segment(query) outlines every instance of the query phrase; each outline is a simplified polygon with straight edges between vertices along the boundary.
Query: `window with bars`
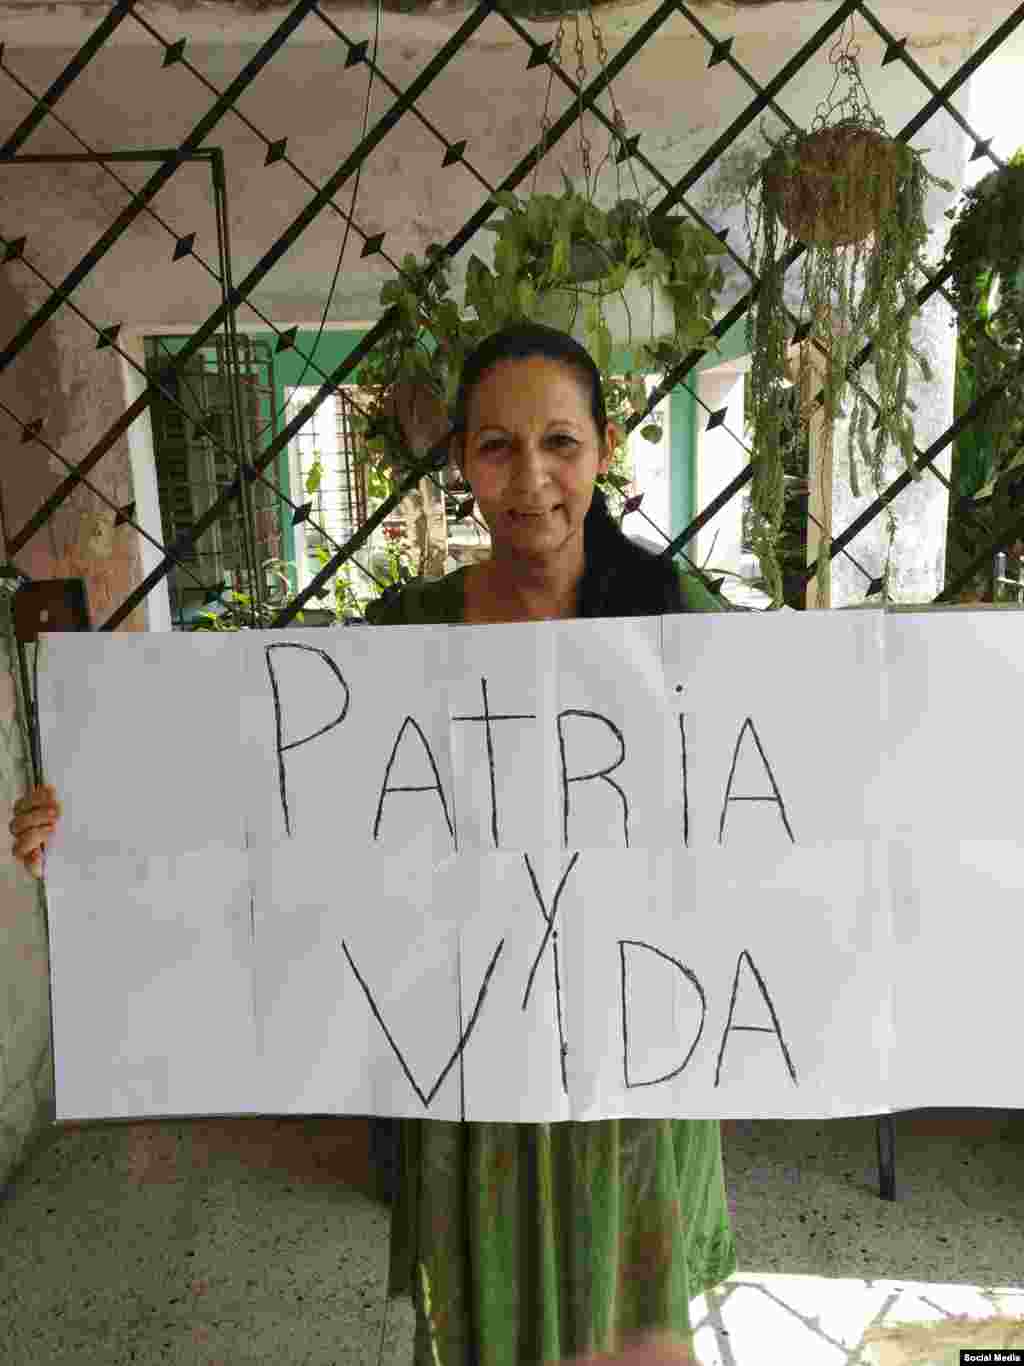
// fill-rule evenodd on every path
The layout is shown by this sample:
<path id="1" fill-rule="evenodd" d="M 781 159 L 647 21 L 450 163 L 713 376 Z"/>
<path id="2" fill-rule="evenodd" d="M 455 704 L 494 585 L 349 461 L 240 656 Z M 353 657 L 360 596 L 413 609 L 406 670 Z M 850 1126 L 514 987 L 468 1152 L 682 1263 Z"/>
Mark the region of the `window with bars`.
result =
<path id="1" fill-rule="evenodd" d="M 313 503 L 309 519 L 295 525 L 295 591 L 302 591 L 321 568 L 315 552 L 319 546 L 333 554 L 336 546 L 344 545 L 371 513 L 366 467 L 356 464 L 357 438 L 352 421 L 355 403 L 365 410 L 371 400 L 355 386 L 344 386 L 326 398 L 297 432 L 289 447 L 289 471 L 292 499 L 296 504 Z M 286 425 L 314 397 L 320 386 L 286 387 Z M 349 578 L 353 592 L 361 599 L 376 597 L 379 588 L 353 564 Z M 317 491 L 308 495 L 305 484 L 318 459 L 322 469 Z M 368 542 L 374 548 L 379 531 Z"/>
<path id="2" fill-rule="evenodd" d="M 147 371 L 169 387 L 171 397 L 158 396 L 152 404 L 151 414 L 163 544 L 170 547 L 193 527 L 237 476 L 238 464 L 232 453 L 234 448 L 227 338 L 219 337 L 200 349 L 180 370 L 167 369 L 176 348 L 184 339 L 155 337 L 145 341 Z M 167 575 L 174 628 L 187 629 L 201 611 L 216 610 L 216 604 L 205 602 L 211 589 L 251 592 L 246 546 L 245 515 L 241 500 L 235 500 L 228 512 L 179 554 L 192 573 L 175 566 Z M 277 431 L 271 343 L 239 334 L 236 356 L 244 431 L 239 459 L 250 458 L 272 440 Z M 270 591 L 275 587 L 268 563 L 283 556 L 279 500 L 269 484 L 257 479 L 249 484 L 254 520 L 253 536 L 255 561 Z"/>
<path id="3" fill-rule="evenodd" d="M 370 399 L 356 385 L 347 385 L 325 399 L 301 427 L 287 448 L 289 496 L 297 506 L 312 501 L 311 518 L 294 525 L 294 560 L 287 566 L 288 589 L 270 560 L 284 560 L 287 550 L 282 517 L 293 515 L 263 480 L 250 483 L 256 521 L 256 550 L 268 601 L 282 602 L 288 594 L 302 591 L 319 571 L 318 546 L 331 553 L 351 537 L 379 503 L 368 495 L 367 468 L 356 465 L 357 437 L 352 420 L 355 405 L 366 408 Z M 160 397 L 153 405 L 154 441 L 164 544 L 170 546 L 197 521 L 235 477 L 236 465 L 231 456 L 230 382 L 225 359 L 226 339 L 218 338 L 176 373 L 166 370 L 178 338 L 148 338 L 146 344 L 149 373 L 169 381 L 174 401 Z M 173 624 L 181 630 L 191 625 L 200 611 L 217 611 L 216 604 L 205 601 L 213 587 L 248 592 L 242 504 L 235 501 L 231 514 L 209 528 L 182 556 L 202 585 L 178 567 L 169 574 Z M 283 413 L 275 416 L 272 342 L 239 334 L 239 372 L 249 452 L 257 452 L 313 398 L 320 386 L 285 387 Z M 636 514 L 625 522 L 626 533 L 659 549 L 665 538 L 647 523 L 669 532 L 669 406 L 666 398 L 657 410 L 664 428 L 663 440 L 654 446 L 635 431 L 628 437 L 626 464 L 635 491 L 645 491 L 643 520 Z M 449 544 L 448 567 L 489 554 L 490 534 L 479 516 L 456 517 L 465 500 L 451 497 L 455 486 L 445 488 Z M 388 527 L 405 525 L 397 509 L 355 558 L 365 568 L 373 571 L 385 546 Z M 354 561 L 348 577 L 353 592 L 363 603 L 379 595 L 379 584 Z M 306 481 L 319 458 L 321 481 L 313 495 L 306 492 Z M 276 481 L 274 465 L 266 476 Z M 650 376 L 649 388 L 661 377 Z"/>

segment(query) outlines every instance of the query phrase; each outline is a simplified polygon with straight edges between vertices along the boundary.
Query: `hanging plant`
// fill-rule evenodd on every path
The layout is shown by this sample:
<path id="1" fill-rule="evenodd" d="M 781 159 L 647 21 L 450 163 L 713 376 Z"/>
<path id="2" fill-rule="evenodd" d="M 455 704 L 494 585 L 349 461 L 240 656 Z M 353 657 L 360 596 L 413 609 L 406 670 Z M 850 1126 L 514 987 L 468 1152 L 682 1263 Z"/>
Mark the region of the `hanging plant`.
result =
<path id="1" fill-rule="evenodd" d="M 403 259 L 401 276 L 384 284 L 379 298 L 383 308 L 398 307 L 398 322 L 358 367 L 357 382 L 370 399 L 367 410 L 354 416 L 353 425 L 360 438 L 357 464 L 369 463 L 372 472 L 389 483 L 400 478 L 404 471 L 419 461 L 442 434 L 443 419 L 453 401 L 459 372 L 466 357 L 485 333 L 476 321 L 463 319 L 456 301 L 449 296 L 448 262 L 442 247 L 431 243 L 424 263 L 409 254 Z"/>
<path id="2" fill-rule="evenodd" d="M 1024 435 L 1024 383 L 1017 368 L 1024 343 L 1024 152 L 1021 148 L 1004 168 L 998 168 L 967 189 L 958 208 L 947 215 L 953 220 L 944 263 L 953 271 L 949 288 L 956 311 L 954 325 L 959 325 L 960 381 L 973 399 L 997 384 L 1002 388 L 998 399 L 982 418 L 972 424 L 971 441 L 981 458 L 974 461 L 979 484 L 969 492 L 976 500 L 990 496 L 1002 475 L 1024 463 L 1019 447 Z"/>
<path id="3" fill-rule="evenodd" d="M 474 255 L 467 269 L 465 302 L 477 315 L 467 319 L 449 293 L 448 263 L 440 246 L 429 247 L 427 264 L 410 255 L 403 260 L 401 277 L 382 286 L 381 305 L 399 307 L 399 322 L 359 367 L 359 384 L 372 398 L 368 411 L 354 419 L 366 460 L 395 479 L 417 456 L 416 428 L 409 414 L 421 413 L 433 434 L 439 405 L 450 412 L 465 358 L 484 337 L 518 319 L 527 318 L 572 331 L 576 315 L 582 310 L 584 341 L 600 371 L 608 418 L 620 429 L 648 405 L 643 369 L 668 370 L 708 336 L 723 274 L 709 259 L 725 250 L 717 237 L 685 221 L 646 215 L 638 201 L 622 201 L 606 213 L 573 192 L 568 180 L 564 197 L 534 195 L 521 202 L 508 193 L 495 196 L 495 202 L 507 210 L 505 221 L 491 229 L 498 233 L 494 272 Z M 660 293 L 671 312 L 669 329 L 636 348 L 636 368 L 622 378 L 611 373 L 613 334 L 605 318 L 606 300 L 631 282 Z M 651 419 L 641 429 L 641 435 L 655 443 L 664 435 L 659 420 Z M 625 483 L 622 473 L 611 472 L 606 481 L 620 493 Z M 627 310 L 627 342 L 631 337 L 631 321 Z"/>
<path id="4" fill-rule="evenodd" d="M 579 335 L 601 371 L 612 420 L 614 407 L 627 417 L 626 405 L 634 408 L 639 375 L 631 376 L 623 393 L 610 374 L 613 344 L 619 342 L 632 352 L 639 370 L 669 370 L 694 348 L 705 342 L 714 324 L 714 307 L 725 276 L 713 258 L 725 252 L 718 237 L 688 220 L 648 213 L 640 200 L 620 200 L 605 211 L 574 191 L 563 171 L 564 195 L 535 194 L 521 200 L 507 191 L 494 196 L 494 202 L 507 211 L 503 220 L 486 228 L 497 234 L 493 271 L 474 255 L 467 270 L 466 301 L 492 331 L 518 318 L 541 321 Z M 634 346 L 634 314 L 646 321 L 646 339 Z M 651 441 L 661 440 L 661 425 L 652 421 L 641 432 Z"/>
<path id="5" fill-rule="evenodd" d="M 907 147 L 852 119 L 792 137 L 788 143 L 780 143 L 762 168 L 765 193 L 791 238 L 810 245 L 837 247 L 862 241 L 876 231 L 895 205 L 899 183 L 910 173 L 913 154 Z"/>
<path id="6" fill-rule="evenodd" d="M 810 338 L 823 344 L 824 439 L 831 444 L 836 421 L 849 417 L 848 469 L 852 493 L 861 496 L 858 455 L 869 470 L 875 491 L 882 492 L 886 449 L 897 445 L 910 468 L 914 460 L 914 436 L 908 387 L 912 361 L 926 380 L 932 377 L 926 357 L 912 344 L 918 270 L 928 235 L 923 210 L 929 183 L 954 188 L 930 175 L 919 152 L 888 137 L 862 86 L 852 40 L 834 58 L 837 74 L 850 80 L 848 95 L 820 111 L 810 132 L 796 131 L 770 142 L 772 149 L 748 184 L 745 197 L 747 228 L 760 285 L 755 308 L 748 316 L 754 469 L 751 493 L 753 541 L 773 603 L 782 604 L 784 587 L 776 548 L 784 510 L 782 441 L 787 409 L 785 390 L 790 383 L 789 348 L 794 329 L 784 298 L 784 259 L 796 242 L 804 244 L 797 315 L 806 328 L 800 363 L 806 362 Z M 850 364 L 869 339 L 878 413 L 861 389 L 852 389 Z M 831 537 L 823 534 L 817 569 L 819 602 L 827 601 L 830 579 Z M 890 551 L 896 530 L 891 508 L 887 506 Z M 805 431 L 813 413 L 806 404 L 800 416 Z"/>

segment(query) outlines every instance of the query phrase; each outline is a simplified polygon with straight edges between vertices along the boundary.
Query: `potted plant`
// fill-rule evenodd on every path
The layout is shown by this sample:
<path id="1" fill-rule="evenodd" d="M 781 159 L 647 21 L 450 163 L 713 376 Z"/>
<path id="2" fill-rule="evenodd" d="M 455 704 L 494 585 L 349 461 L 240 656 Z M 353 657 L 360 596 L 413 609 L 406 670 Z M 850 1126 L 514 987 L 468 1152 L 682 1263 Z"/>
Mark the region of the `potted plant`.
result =
<path id="1" fill-rule="evenodd" d="M 914 460 L 913 404 L 907 396 L 912 361 L 926 380 L 932 377 L 926 357 L 913 343 L 918 271 L 929 231 L 923 216 L 929 182 L 953 187 L 929 175 L 919 152 L 885 136 L 881 122 L 858 113 L 812 131 L 788 133 L 775 142 L 747 191 L 747 225 L 761 282 L 755 309 L 748 317 L 755 472 L 752 487 L 755 545 L 773 601 L 782 602 L 782 585 L 776 550 L 783 506 L 782 428 L 793 324 L 784 297 L 784 259 L 796 242 L 803 243 L 798 314 L 805 339 L 817 338 L 824 347 L 823 376 L 825 440 L 830 441 L 837 420 L 849 416 L 848 464 L 851 492 L 860 497 L 858 454 L 869 470 L 875 491 L 882 492 L 885 451 L 891 445 L 899 447 L 909 468 Z M 850 364 L 869 340 L 878 416 L 861 388 L 850 389 Z M 827 535 L 822 541 L 818 565 L 819 601 L 827 600 L 831 546 Z M 891 544 L 896 524 L 887 508 Z"/>
<path id="2" fill-rule="evenodd" d="M 475 255 L 469 260 L 464 303 L 477 314 L 466 318 L 451 295 L 444 249 L 432 243 L 425 264 L 407 255 L 399 279 L 387 282 L 381 290 L 381 305 L 399 307 L 399 322 L 360 367 L 358 383 L 372 395 L 370 409 L 356 424 L 363 438 L 364 456 L 392 478 L 415 456 L 416 440 L 410 412 L 426 413 L 432 430 L 439 404 L 450 410 L 464 359 L 482 338 L 521 317 L 570 330 L 583 302 L 583 339 L 601 372 L 608 416 L 619 428 L 648 405 L 642 367 L 667 369 L 707 336 L 723 273 L 707 259 L 724 250 L 716 236 L 680 220 L 647 216 L 637 201 L 624 201 L 605 213 L 574 193 L 567 179 L 565 196 L 535 195 L 521 201 L 509 193 L 495 196 L 495 204 L 506 209 L 506 219 L 493 229 L 498 235 L 493 272 Z M 636 352 L 637 368 L 621 380 L 610 372 L 615 317 L 610 328 L 605 316 L 606 301 L 626 284 L 643 287 L 671 312 L 662 336 L 652 335 Z M 608 474 L 606 482 L 620 494 L 627 483 L 620 466 Z M 659 423 L 653 419 L 640 432 L 654 443 L 663 437 Z M 624 332 L 630 338 L 632 323 L 627 310 Z"/>
<path id="3" fill-rule="evenodd" d="M 536 194 L 522 200 L 507 191 L 493 197 L 506 212 L 504 220 L 486 229 L 497 234 L 493 271 L 474 255 L 467 270 L 466 301 L 491 331 L 519 316 L 545 322 L 573 333 L 587 346 L 604 378 L 610 416 L 642 396 L 642 379 L 632 374 L 622 393 L 609 373 L 614 342 L 631 350 L 638 370 L 668 370 L 707 338 L 714 323 L 713 310 L 725 276 L 713 258 L 725 251 L 716 235 L 685 219 L 648 213 L 640 200 L 619 200 L 605 211 L 574 191 L 563 171 L 564 195 Z M 634 346 L 634 318 L 644 325 L 647 339 Z M 661 429 L 655 424 L 643 434 L 660 440 Z"/>

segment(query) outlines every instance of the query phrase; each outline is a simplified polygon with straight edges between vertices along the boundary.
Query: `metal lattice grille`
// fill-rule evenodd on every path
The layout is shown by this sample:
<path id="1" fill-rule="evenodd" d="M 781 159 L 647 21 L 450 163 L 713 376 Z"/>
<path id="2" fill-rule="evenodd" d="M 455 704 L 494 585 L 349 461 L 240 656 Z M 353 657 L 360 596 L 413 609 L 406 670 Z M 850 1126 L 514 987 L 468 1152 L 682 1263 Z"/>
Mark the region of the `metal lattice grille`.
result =
<path id="1" fill-rule="evenodd" d="M 36 106 L 2 146 L 0 158 L 10 163 L 68 159 L 18 155 L 36 127 L 50 117 L 61 123 L 61 98 L 118 27 L 130 18 L 164 49 L 164 66 L 181 65 L 215 95 L 208 111 L 178 148 L 149 154 L 159 165 L 145 185 L 61 282 L 47 281 L 35 266 L 25 237 L 1 238 L 4 266 L 29 269 L 52 293 L 0 354 L 1 373 L 61 307 L 80 313 L 102 347 L 110 346 L 135 363 L 117 344 L 119 324 L 84 318 L 72 300 L 73 293 L 139 214 L 149 214 L 176 238 L 175 259 L 194 258 L 221 282 L 222 303 L 175 356 L 172 369 L 182 375 L 222 328 L 236 416 L 246 410 L 245 393 L 232 357 L 237 354 L 236 312 L 250 308 L 278 338 L 277 353 L 296 346 L 296 329 L 283 333 L 251 303 L 251 295 L 285 253 L 293 251 L 306 228 L 326 209 L 349 219 L 333 198 L 399 119 L 411 113 L 444 148 L 440 169 L 460 165 L 481 185 L 482 205 L 444 247 L 451 258 L 495 212 L 486 199 L 494 190 L 519 188 L 540 158 L 535 148 L 494 187 L 467 160 L 467 140 L 450 141 L 416 106 L 484 23 L 504 22 L 522 41 L 527 68 L 545 67 L 575 98 L 546 134 L 545 154 L 557 146 L 585 108 L 616 139 L 618 163 L 635 158 L 666 190 L 654 212 L 665 213 L 679 205 L 698 216 L 685 196 L 765 110 L 780 112 L 775 101 L 791 80 L 833 40 L 849 17 L 856 14 L 886 43 L 884 63 L 899 62 L 920 81 L 923 100 L 920 111 L 893 135 L 908 143 L 941 109 L 974 139 L 975 155 L 999 162 L 950 101 L 1024 22 L 1024 4 L 1017 7 L 940 87 L 935 84 L 865 3 L 844 0 L 769 82 L 762 86 L 735 57 L 732 38 L 713 32 L 687 4 L 665 0 L 583 91 L 551 58 L 551 43 L 537 43 L 510 12 L 490 0 L 479 5 L 404 90 L 373 63 L 366 42 L 355 42 L 311 0 L 300 0 L 223 91 L 216 91 L 185 57 L 185 39 L 170 42 L 135 11 L 135 0 L 120 0 L 46 93 L 31 92 Z M 287 140 L 272 140 L 241 114 L 235 103 L 303 23 L 315 16 L 346 49 L 346 67 L 369 64 L 377 81 L 395 95 L 393 103 L 323 186 L 317 187 L 287 155 Z M 753 98 L 716 141 L 673 183 L 640 151 L 639 138 L 609 121 L 595 103 L 615 76 L 678 14 L 707 45 L 709 71 L 727 66 L 750 88 Z M 221 266 L 215 271 L 194 251 L 194 237 L 162 222 L 150 204 L 183 163 L 206 159 L 223 186 L 223 165 L 218 150 L 201 149 L 214 128 L 232 113 L 267 145 L 266 165 L 284 163 L 314 191 L 306 207 L 236 287 L 232 280 L 223 193 L 216 191 Z M 157 583 L 176 568 L 208 589 L 196 550 L 205 534 L 240 507 L 250 567 L 259 555 L 260 533 L 251 491 L 260 485 L 293 509 L 293 523 L 310 518 L 311 504 L 297 506 L 267 473 L 313 412 L 354 370 L 397 320 L 390 309 L 330 375 L 306 358 L 322 382 L 315 395 L 283 428 L 247 451 L 225 440 L 216 423 L 207 438 L 224 459 L 209 481 L 221 490 L 209 505 L 167 528 L 163 562 L 100 626 L 114 630 Z M 146 390 L 74 468 L 47 500 L 7 541 L 11 561 L 81 483 L 114 507 L 88 480 L 89 473 L 147 406 L 177 403 L 173 383 L 161 388 L 150 378 Z M 419 470 L 355 532 L 273 624 L 286 625 L 371 535 L 425 471 Z M 839 555 L 911 483 L 907 471 L 845 528 L 836 528 L 831 555 Z M 915 460 L 918 470 L 930 470 L 939 454 L 996 400 L 986 392 Z M 678 553 L 752 477 L 749 464 L 672 542 L 666 553 Z M 749 266 L 730 244 L 729 251 L 751 278 L 750 288 L 717 323 L 713 335 L 720 338 L 755 305 L 759 285 Z M 648 411 L 677 385 L 694 392 L 688 379 L 704 352 L 697 350 L 681 362 L 650 397 Z M 62 459 L 44 436 L 42 418 L 1 409 L 22 431 L 24 442 L 38 442 Z M 400 269 L 384 249 L 385 233 L 366 234 L 353 219 L 348 226 L 363 239 L 362 257 L 380 256 Z M 920 303 L 945 289 L 946 276 L 921 281 Z M 102 165 L 114 178 L 117 155 L 103 153 Z M 870 353 L 870 343 L 850 366 L 854 377 Z M 73 130 L 67 129 L 86 150 L 81 160 L 100 159 Z M 130 508 L 116 508 L 118 522 L 133 521 Z M 1008 539 L 1021 530 L 1006 526 L 998 533 Z M 241 543 L 223 530 L 221 545 Z M 797 245 L 788 260 L 795 264 L 804 249 Z M 709 413 L 709 424 L 722 421 L 719 413 Z M 637 414 L 630 430 L 645 419 Z"/>
<path id="2" fill-rule="evenodd" d="M 302 491 L 317 459 L 322 471 L 320 486 L 313 495 L 313 510 L 310 518 L 296 526 L 296 556 L 297 590 L 303 590 L 315 572 L 314 548 L 331 549 L 352 537 L 368 516 L 367 468 L 356 460 L 359 453 L 357 435 L 353 427 L 352 410 L 355 404 L 364 412 L 370 400 L 355 386 L 345 386 L 325 399 L 292 441 L 290 466 L 292 491 Z M 308 402 L 314 390 L 286 389 L 288 419 Z M 352 583 L 355 593 L 364 601 L 375 595 L 373 580 Z"/>
<path id="3" fill-rule="evenodd" d="M 151 340 L 147 342 L 147 367 L 155 377 L 164 379 L 176 401 L 161 392 L 152 407 L 152 419 L 162 530 L 165 543 L 187 546 L 169 577 L 172 619 L 177 626 L 190 623 L 207 604 L 211 584 L 238 592 L 250 591 L 244 510 L 237 502 L 201 536 L 194 535 L 197 522 L 231 484 L 235 470 L 228 453 L 233 446 L 230 372 L 226 362 L 224 338 L 216 338 L 214 344 L 201 350 L 186 367 L 176 371 L 168 365 L 169 353 Z M 262 433 L 273 426 L 274 383 L 272 357 L 268 343 L 242 336 L 238 338 L 237 368 L 246 446 L 254 449 Z M 256 559 L 260 567 L 281 556 L 281 536 L 276 499 L 269 484 L 259 484 L 254 491 L 253 505 Z M 188 569 L 201 580 L 198 587 Z"/>

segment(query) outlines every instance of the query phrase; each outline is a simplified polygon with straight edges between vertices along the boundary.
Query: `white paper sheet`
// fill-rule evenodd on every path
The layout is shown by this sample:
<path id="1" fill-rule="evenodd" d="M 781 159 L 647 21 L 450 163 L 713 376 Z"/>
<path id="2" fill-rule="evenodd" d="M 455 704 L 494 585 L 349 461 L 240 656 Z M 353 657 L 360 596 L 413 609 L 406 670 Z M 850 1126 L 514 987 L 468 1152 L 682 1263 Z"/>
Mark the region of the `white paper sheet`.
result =
<path id="1" fill-rule="evenodd" d="M 1015 612 L 893 613 L 886 618 L 890 721 L 892 830 L 926 832 L 938 841 L 1021 840 L 1020 758 L 1024 753 L 1017 716 L 1024 687 L 1024 619 Z"/>
<path id="2" fill-rule="evenodd" d="M 830 1117 L 940 1104 L 1023 1105 L 1017 1008 L 1024 872 L 1013 794 L 1013 735 L 1001 707 L 976 702 L 1012 693 L 1024 666 L 1024 633 L 1012 614 L 796 614 L 722 615 L 460 627 L 151 636 L 61 633 L 42 636 L 39 702 L 45 773 L 63 799 L 65 816 L 46 858 L 58 1116 L 84 1118 L 260 1113 L 344 1113 L 527 1122 L 613 1117 Z"/>
<path id="3" fill-rule="evenodd" d="M 692 1118 L 751 1116 L 791 1118 L 883 1113 L 889 1105 L 888 1073 L 891 1038 L 887 949 L 885 846 L 867 841 L 846 841 L 735 860 L 724 850 L 613 854 L 596 851 L 580 856 L 567 915 L 566 949 L 573 976 L 583 987 L 570 997 L 569 1037 L 584 1044 L 572 1091 L 574 1118 L 678 1116 Z"/>
<path id="4" fill-rule="evenodd" d="M 262 1112 L 264 1107 L 253 1072 L 254 1042 L 251 979 L 250 885 L 245 832 L 245 796 L 236 765 L 241 746 L 238 699 L 244 689 L 243 658 L 233 638 L 206 634 L 165 636 L 54 633 L 42 635 L 39 662 L 39 712 L 47 780 L 57 785 L 64 806 L 59 831 L 46 853 L 46 869 L 57 1117 L 62 1120 Z"/>
<path id="5" fill-rule="evenodd" d="M 740 852 L 755 848 L 780 853 L 793 846 L 877 835 L 885 826 L 885 752 L 880 743 L 884 707 L 886 618 L 880 613 L 846 614 L 776 613 L 770 614 L 686 614 L 663 618 L 665 692 L 684 721 L 689 847 L 721 847 Z M 677 752 L 682 752 L 683 738 L 676 734 Z"/>
<path id="6" fill-rule="evenodd" d="M 1024 1108 L 1024 1015 L 1021 1008 L 1024 955 L 1024 844 L 1019 840 L 960 840 L 920 836 L 913 840 L 894 840 L 892 850 L 894 944 L 891 954 L 894 978 L 893 1027 L 898 1046 L 894 1053 L 891 1088 L 900 1109 L 942 1106 Z"/>

